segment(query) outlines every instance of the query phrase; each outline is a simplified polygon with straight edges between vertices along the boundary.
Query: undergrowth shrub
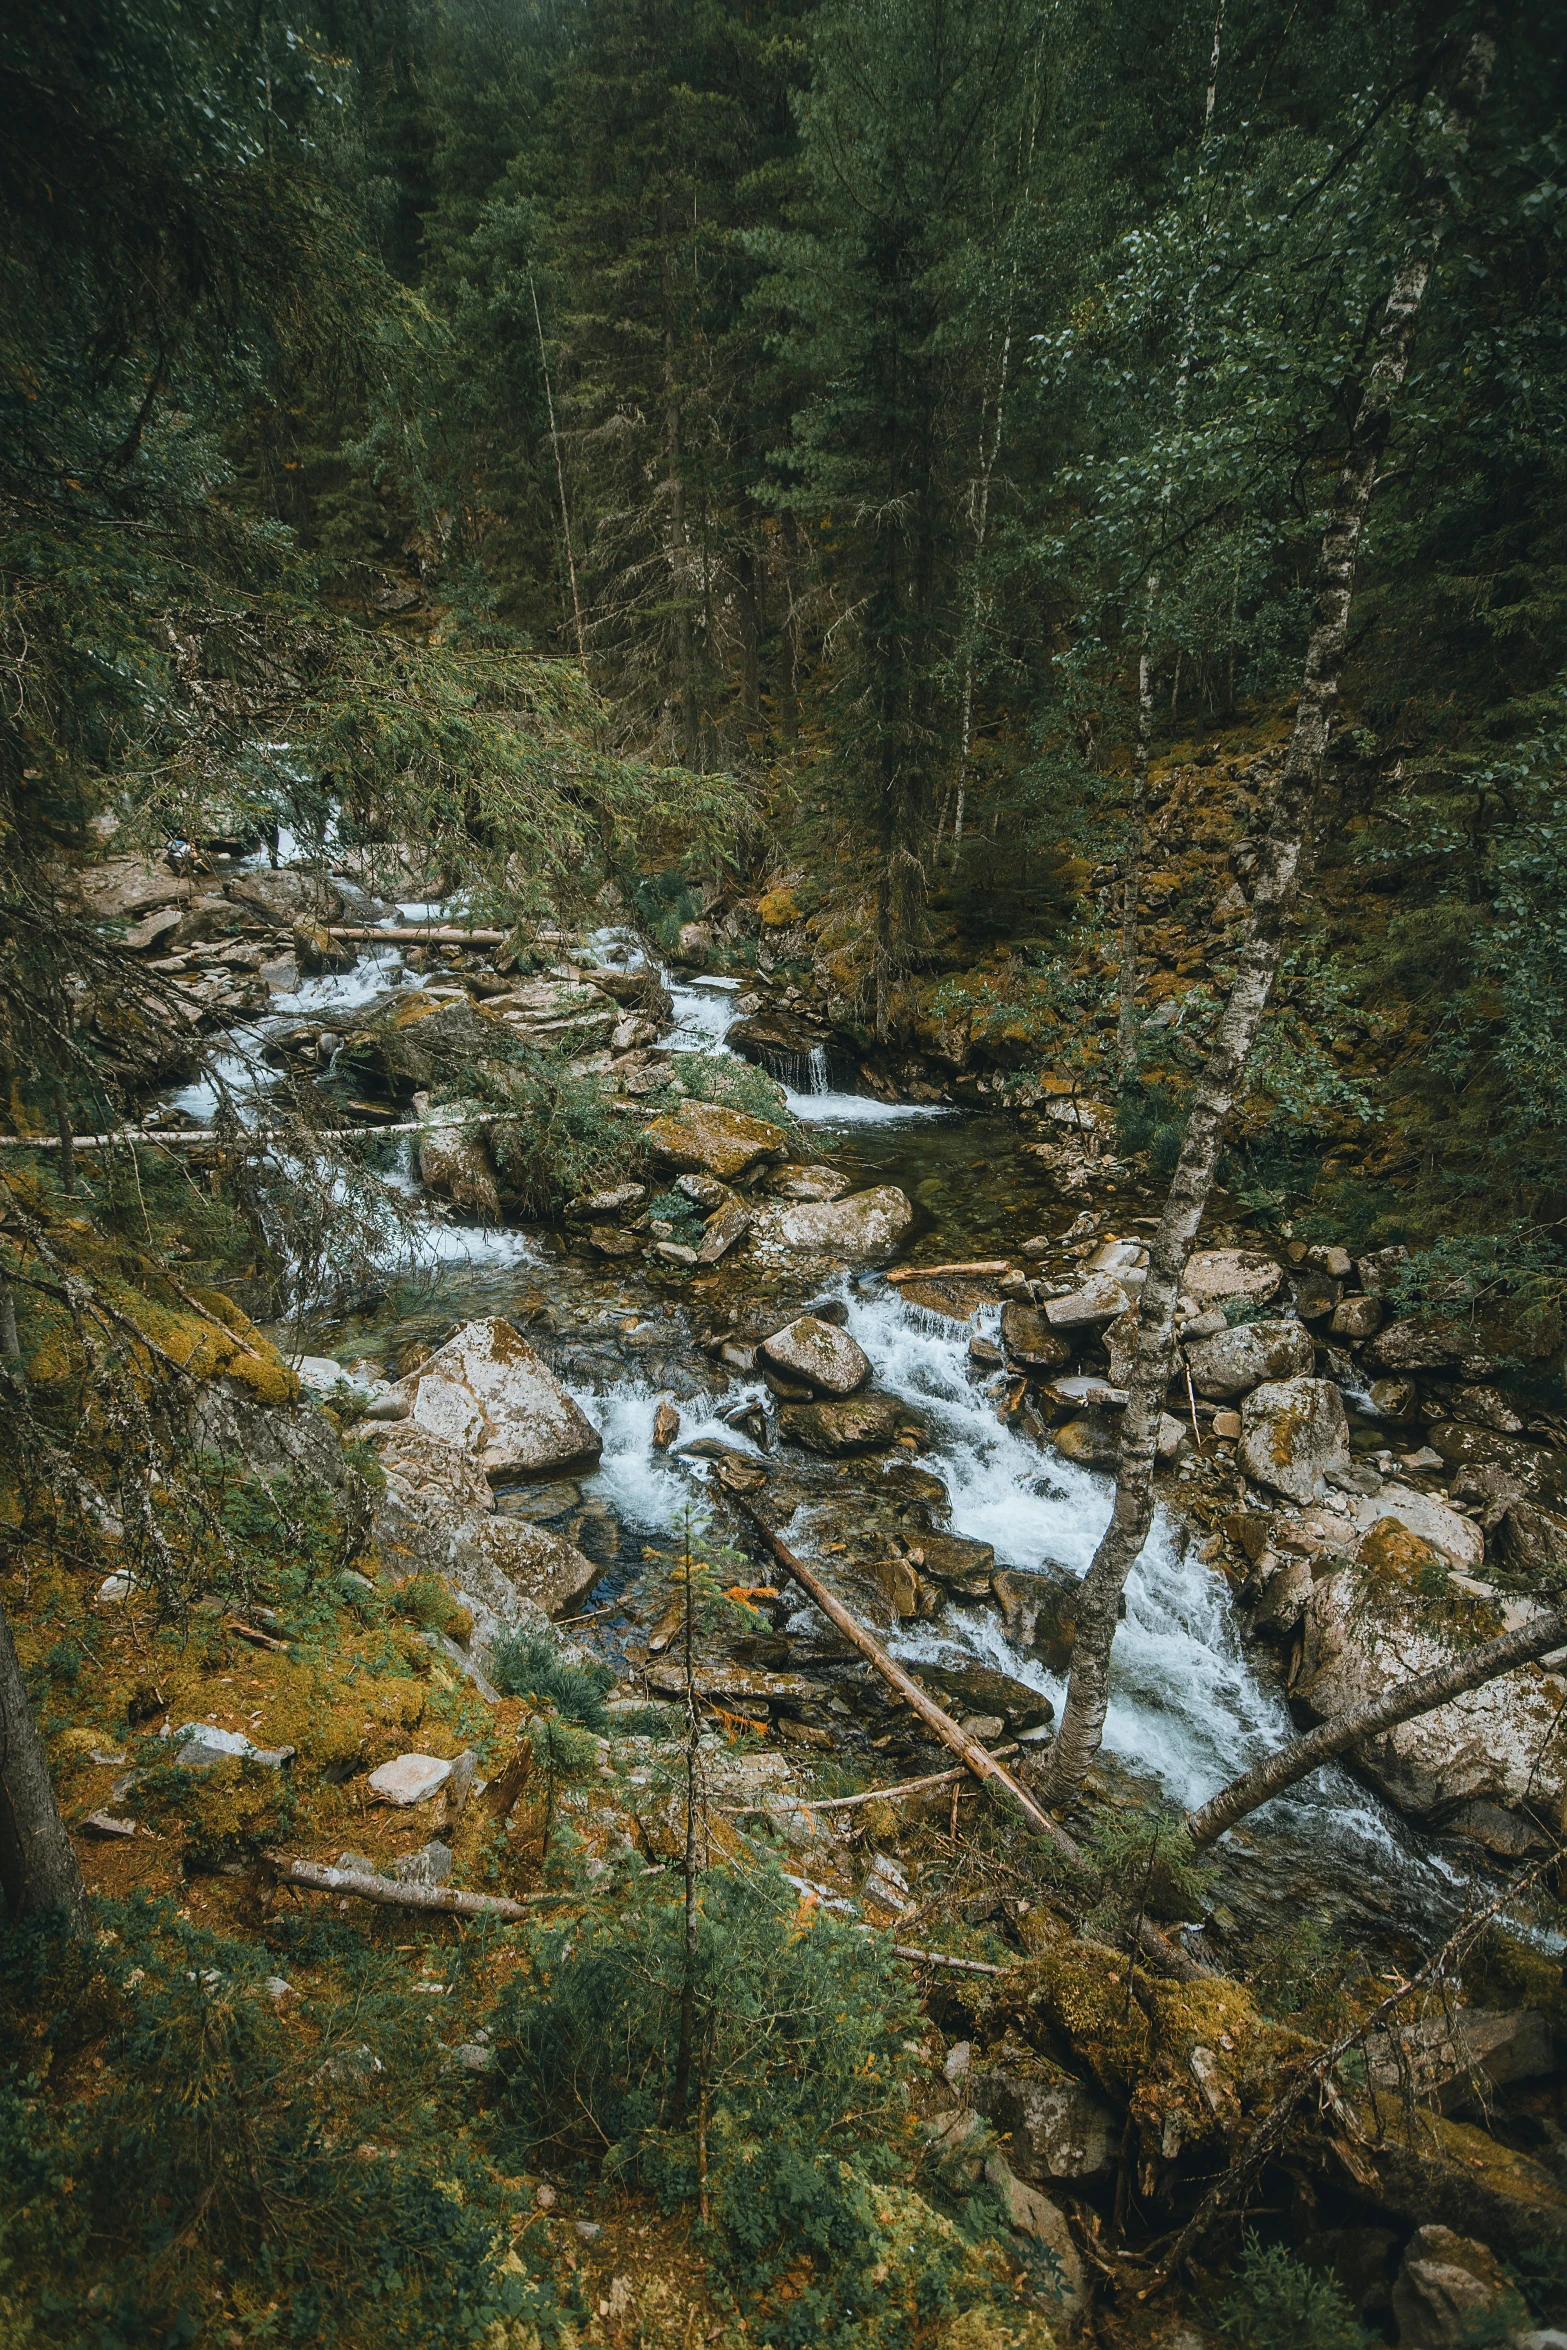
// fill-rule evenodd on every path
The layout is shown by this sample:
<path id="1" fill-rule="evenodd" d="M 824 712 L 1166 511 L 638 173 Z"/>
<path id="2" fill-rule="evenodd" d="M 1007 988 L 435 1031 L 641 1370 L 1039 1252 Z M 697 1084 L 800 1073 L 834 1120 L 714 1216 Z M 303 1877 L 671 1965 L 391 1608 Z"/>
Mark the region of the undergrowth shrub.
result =
<path id="1" fill-rule="evenodd" d="M 1178 1161 L 1185 1130 L 1185 1114 L 1167 1086 L 1143 1083 L 1123 1091 L 1116 1106 L 1116 1138 L 1121 1149 L 1129 1154 L 1147 1151 L 1155 1173 L 1170 1174 Z"/>
<path id="2" fill-rule="evenodd" d="M 788 1106 L 783 1087 L 764 1070 L 729 1053 L 680 1053 L 674 1068 L 686 1096 L 760 1118 L 792 1130 L 798 1124 Z"/>
<path id="3" fill-rule="evenodd" d="M 571 1071 L 565 1053 L 521 1053 L 513 1060 L 489 1059 L 472 1065 L 463 1076 L 466 1091 L 481 1098 L 499 1113 L 490 1127 L 489 1144 L 502 1189 L 530 1217 L 550 1216 L 581 1195 L 619 1182 L 640 1163 L 640 1130 L 611 1109 L 612 1088 L 600 1078 Z"/>
<path id="4" fill-rule="evenodd" d="M 1376 2339 L 1358 2323 L 1341 2289 L 1333 2280 L 1317 2275 L 1280 2245 L 1264 2246 L 1255 2235 L 1248 2232 L 1229 2292 L 1213 2300 L 1205 2313 L 1208 2324 L 1235 2350 L 1346 2350 L 1372 2350 Z"/>
<path id="5" fill-rule="evenodd" d="M 914 1992 L 883 1941 L 819 1913 L 805 1914 L 784 1879 L 718 1869 L 702 1877 L 693 1975 L 694 2052 L 687 2114 L 676 2114 L 675 2082 L 685 1950 L 683 1906 L 656 1877 L 630 1887 L 626 1906 L 613 1917 L 533 1933 L 531 1976 L 506 1988 L 491 2024 L 498 2059 L 502 2157 L 519 2165 L 541 2153 L 642 2183 L 670 2207 L 698 2193 L 697 2117 L 703 2118 L 715 2277 L 747 2311 L 766 2315 L 766 2338 L 782 2350 L 813 2344 L 902 2342 L 982 2289 L 962 2235 L 900 2184 L 913 2169 L 902 2046 L 918 2028 Z"/>
<path id="6" fill-rule="evenodd" d="M 517 2320 L 548 2345 L 559 2340 L 563 2316 L 552 2288 L 504 2260 L 508 2193 L 461 2139 L 440 2029 L 454 2020 L 408 1994 L 395 1962 L 342 1937 L 334 1997 L 312 1998 L 308 2033 L 267 1992 L 268 1953 L 203 1932 L 160 1904 L 97 1904 L 94 1937 L 65 1945 L 43 1929 L 15 1928 L 0 1947 L 0 2232 L 11 2268 L 0 2289 L 32 2310 L 35 2342 L 72 2350 L 118 2350 L 131 2343 L 416 2344 L 429 2350 L 467 2350 L 501 2319 Z"/>
<path id="7" fill-rule="evenodd" d="M 494 1642 L 489 1669 L 491 1679 L 504 1696 L 531 1697 L 554 1710 L 562 1719 L 604 1736 L 610 1724 L 602 1702 L 615 1683 L 614 1669 L 604 1664 L 576 1665 L 568 1663 L 549 1636 L 521 1627 L 502 1633 Z"/>

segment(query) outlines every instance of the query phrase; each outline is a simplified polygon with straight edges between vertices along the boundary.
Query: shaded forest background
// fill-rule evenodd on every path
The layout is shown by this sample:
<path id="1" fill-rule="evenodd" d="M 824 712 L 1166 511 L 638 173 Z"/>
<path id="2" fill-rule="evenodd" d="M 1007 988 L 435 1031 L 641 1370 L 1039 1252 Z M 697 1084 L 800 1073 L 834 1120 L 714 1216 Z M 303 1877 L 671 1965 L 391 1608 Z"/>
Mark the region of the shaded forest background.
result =
<path id="1" fill-rule="evenodd" d="M 1116 1070 L 1114 917 L 1106 885 L 1128 846 L 1140 716 L 1155 760 L 1288 719 L 1326 501 L 1476 9 L 1114 0 L 915 0 L 738 7 L 725 0 L 323 0 L 286 21 L 218 0 L 36 10 L 5 39 L 4 648 L 13 1104 L 89 1082 L 62 1043 L 70 981 L 47 876 L 107 808 L 151 835 L 199 837 L 217 799 L 307 826 L 332 801 L 369 832 L 439 835 L 459 877 L 483 874 L 525 903 L 619 872 L 658 913 L 694 911 L 700 880 L 778 877 L 831 918 L 848 1013 L 882 1041 L 988 956 L 985 991 L 1051 1059 L 1119 1080 L 1155 1128 L 1179 1103 L 1225 978 Z M 1481 125 L 1454 179 L 1450 229 L 1371 522 L 1321 860 L 1336 916 L 1313 901 L 1280 1003 L 1253 1179 L 1261 1197 L 1330 1206 L 1337 1230 L 1450 1243 L 1477 1279 L 1539 1279 L 1555 1263 L 1567 1019 L 1563 947 L 1563 57 L 1556 12 L 1525 7 L 1495 21 L 1500 57 Z M 1321 1171 L 1344 1118 L 1399 1132 L 1397 1203 Z"/>

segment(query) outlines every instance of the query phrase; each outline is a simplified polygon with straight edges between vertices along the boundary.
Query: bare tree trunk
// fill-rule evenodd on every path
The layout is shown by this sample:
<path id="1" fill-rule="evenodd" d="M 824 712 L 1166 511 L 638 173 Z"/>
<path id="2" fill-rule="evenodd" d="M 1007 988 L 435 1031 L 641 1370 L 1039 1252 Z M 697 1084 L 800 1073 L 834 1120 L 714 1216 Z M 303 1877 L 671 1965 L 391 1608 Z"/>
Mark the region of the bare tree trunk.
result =
<path id="1" fill-rule="evenodd" d="M 688 1517 L 685 1548 L 684 1665 L 687 1720 L 686 1763 L 686 1815 L 683 1866 L 684 1890 L 684 1945 L 676 2062 L 672 2095 L 672 2125 L 678 2130 L 685 2126 L 693 2055 L 695 2016 L 695 1981 L 698 1944 L 696 1887 L 697 1869 L 697 1787 L 700 1727 L 696 1705 L 694 1675 L 694 1604 L 692 1563 Z"/>
<path id="2" fill-rule="evenodd" d="M 1186 1817 L 1187 1833 L 1198 1847 L 1209 1845 L 1238 1820 L 1357 1743 L 1435 1709 L 1567 1643 L 1567 1615 L 1553 1612 L 1481 1645 L 1403 1683 L 1379 1698 L 1347 1709 L 1279 1749 Z"/>
<path id="3" fill-rule="evenodd" d="M 578 657 L 585 671 L 587 666 L 583 620 L 578 587 L 562 453 L 553 404 L 553 395 L 535 281 L 530 267 L 529 280 L 546 400 L 546 405 L 557 483 L 564 548 Z"/>
<path id="4" fill-rule="evenodd" d="M 1307 859 L 1345 647 L 1361 536 L 1446 216 L 1446 179 L 1435 171 L 1427 182 L 1428 226 L 1400 258 L 1379 333 L 1377 350 L 1344 458 L 1319 559 L 1312 620 L 1293 734 L 1258 866 L 1251 913 L 1232 990 L 1217 1029 L 1209 1063 L 1194 1093 L 1183 1148 L 1154 1240 L 1140 1305 L 1137 1353 L 1122 1424 L 1113 1514 L 1081 1588 L 1066 1706 L 1052 1751 L 1044 1797 L 1057 1805 L 1074 1798 L 1099 1746 L 1108 1703 L 1110 1658 L 1121 1592 L 1151 1527 L 1157 1430 L 1172 1367 L 1175 1310 L 1182 1277 L 1212 1190 L 1224 1129 L 1238 1095 L 1278 968 Z M 1460 147 L 1494 59 L 1494 45 L 1482 34 L 1471 46 L 1458 106 L 1447 117 L 1448 149 Z"/>
<path id="5" fill-rule="evenodd" d="M 682 439 L 682 414 L 676 353 L 672 269 L 668 240 L 669 225 L 667 204 L 662 224 L 666 235 L 661 263 L 663 306 L 666 486 L 667 514 L 665 532 L 666 562 L 674 605 L 674 666 L 681 713 L 684 765 L 694 770 L 698 764 L 700 724 L 693 655 Z"/>
<path id="6" fill-rule="evenodd" d="M 51 1911 L 65 1911 L 73 1920 L 81 1917 L 87 1899 L 79 1867 L 56 1802 L 44 1751 L 34 1720 L 4 1609 L 0 1606 L 0 1884 L 12 1922 Z"/>
<path id="7" fill-rule="evenodd" d="M 966 799 L 966 769 L 971 746 L 975 640 L 980 618 L 981 594 L 978 570 L 986 542 L 991 481 L 1002 438 L 1012 336 L 1009 324 L 1004 335 L 999 367 L 994 426 L 987 449 L 982 415 L 980 437 L 980 470 L 975 517 L 975 577 L 970 616 L 970 639 L 965 658 L 961 702 L 960 740 L 951 865 L 955 873 L 961 853 Z"/>
<path id="8" fill-rule="evenodd" d="M 1143 852 L 1147 823 L 1147 787 L 1153 719 L 1154 630 L 1159 590 L 1159 573 L 1150 568 L 1145 584 L 1145 608 L 1138 666 L 1138 722 L 1134 747 L 1129 842 L 1123 874 L 1117 1053 L 1120 1083 L 1129 1086 L 1136 1071 L 1136 1003 L 1139 974 L 1138 913 Z M 1195 282 L 1188 294 L 1185 330 L 1175 389 L 1177 444 L 1183 427 L 1192 366 L 1197 288 Z M 1213 31 L 1198 169 L 1202 174 L 1216 101 L 1226 0 L 1219 0 Z M 1161 493 L 1160 532 L 1163 536 L 1173 495 L 1173 476 L 1167 474 Z M 1179 690 L 1180 664 L 1178 655 L 1172 697 L 1172 719 Z"/>
<path id="9" fill-rule="evenodd" d="M 1133 763 L 1129 840 L 1123 874 L 1117 1047 L 1120 1081 L 1124 1087 L 1132 1081 L 1136 1059 L 1136 1000 L 1138 980 L 1138 915 L 1144 839 L 1146 833 L 1148 774 L 1153 716 L 1152 626 L 1158 591 L 1158 576 L 1150 573 L 1138 672 L 1138 723 Z"/>

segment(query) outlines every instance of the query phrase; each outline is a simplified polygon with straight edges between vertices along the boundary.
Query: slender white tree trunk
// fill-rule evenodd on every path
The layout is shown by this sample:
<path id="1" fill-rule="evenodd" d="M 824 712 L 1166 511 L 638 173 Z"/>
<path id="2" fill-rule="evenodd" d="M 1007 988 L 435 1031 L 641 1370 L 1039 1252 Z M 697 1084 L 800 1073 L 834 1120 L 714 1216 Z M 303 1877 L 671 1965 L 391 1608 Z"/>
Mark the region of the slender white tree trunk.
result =
<path id="1" fill-rule="evenodd" d="M 1154 1240 L 1140 1305 L 1137 1352 L 1123 1418 L 1113 1512 L 1081 1590 L 1067 1697 L 1046 1780 L 1046 1800 L 1059 1805 L 1074 1798 L 1099 1747 L 1109 1698 L 1110 1661 L 1120 1596 L 1152 1523 L 1155 1445 L 1173 1360 L 1175 1311 L 1182 1277 L 1211 1193 L 1225 1126 L 1244 1083 L 1247 1064 L 1271 992 L 1305 869 L 1344 654 L 1360 544 L 1382 455 L 1446 219 L 1447 181 L 1436 170 L 1426 184 L 1427 228 L 1402 254 L 1380 327 L 1377 350 L 1344 458 L 1319 558 L 1311 626 L 1291 743 L 1258 866 L 1252 906 L 1234 983 L 1191 1106 L 1183 1148 Z M 1494 45 L 1482 34 L 1472 44 L 1458 103 L 1447 118 L 1448 149 L 1460 148 L 1494 60 Z"/>
<path id="2" fill-rule="evenodd" d="M 1145 608 L 1138 666 L 1138 718 L 1134 749 L 1128 847 L 1122 881 L 1121 953 L 1118 986 L 1117 1058 L 1121 1085 L 1130 1085 L 1136 1071 L 1136 1006 L 1139 975 L 1138 910 L 1147 819 L 1147 790 L 1153 716 L 1154 633 L 1159 590 L 1158 572 L 1151 568 L 1145 580 Z M 1183 432 L 1193 358 L 1197 289 L 1194 282 L 1187 295 L 1185 330 L 1175 389 L 1176 452 Z M 1226 0 L 1219 0 L 1213 31 L 1198 162 L 1199 179 L 1205 171 L 1207 145 L 1216 104 Z M 1173 470 L 1166 474 L 1160 497 L 1160 536 L 1164 533 L 1173 496 Z M 1206 229 L 1206 212 L 1199 226 Z M 1177 660 L 1176 691 L 1180 680 Z"/>
<path id="3" fill-rule="evenodd" d="M 1567 1616 L 1554 1611 L 1411 1678 L 1382 1695 L 1330 1717 L 1308 1733 L 1286 1744 L 1186 1817 L 1188 1836 L 1198 1848 L 1211 1844 L 1241 1818 L 1354 1745 L 1435 1709 L 1478 1687 L 1567 1644 Z"/>

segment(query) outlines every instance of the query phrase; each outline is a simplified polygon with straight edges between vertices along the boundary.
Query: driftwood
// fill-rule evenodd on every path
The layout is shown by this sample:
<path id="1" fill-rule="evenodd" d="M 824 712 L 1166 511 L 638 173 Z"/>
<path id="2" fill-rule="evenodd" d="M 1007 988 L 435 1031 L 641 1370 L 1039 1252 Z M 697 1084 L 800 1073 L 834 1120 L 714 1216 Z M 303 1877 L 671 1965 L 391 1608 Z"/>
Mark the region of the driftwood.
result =
<path id="1" fill-rule="evenodd" d="M 1208 1846 L 1241 1818 L 1356 1743 L 1437 1708 L 1456 1697 L 1567 1644 L 1567 1615 L 1553 1611 L 1406 1681 L 1383 1696 L 1331 1716 L 1313 1730 L 1283 1746 L 1186 1817 L 1187 1832 L 1195 1846 Z"/>
<path id="2" fill-rule="evenodd" d="M 969 1776 L 965 1766 L 844 1796 L 793 1802 L 785 1796 L 775 1795 L 770 1803 L 717 1806 L 720 1811 L 741 1815 L 766 1812 L 776 1806 L 808 1812 L 847 1809 L 885 1800 L 892 1801 L 914 1793 L 946 1787 Z M 1017 1752 L 1016 1744 L 990 1750 L 996 1759 Z"/>
<path id="3" fill-rule="evenodd" d="M 462 929 L 450 926 L 427 926 L 407 925 L 391 927 L 356 925 L 328 925 L 325 932 L 330 939 L 352 941 L 383 941 L 391 943 L 451 944 L 494 947 L 505 944 L 511 933 L 498 929 Z"/>
<path id="4" fill-rule="evenodd" d="M 466 1916 L 492 1916 L 513 1922 L 525 1918 L 531 1905 L 582 1898 L 570 1892 L 539 1893 L 515 1899 L 465 1892 L 452 1887 L 420 1885 L 384 1878 L 374 1873 L 341 1869 L 306 1860 L 277 1858 L 273 1864 L 278 1882 L 364 1900 L 376 1905 Z"/>
<path id="5" fill-rule="evenodd" d="M 795 1556 L 751 1506 L 740 1498 L 736 1503 L 752 1521 L 781 1567 L 793 1577 L 840 1632 L 865 1656 L 943 1744 L 956 1754 L 969 1772 L 1002 1788 L 1038 1832 L 1046 1836 L 1074 1865 L 1082 1859 L 1079 1847 L 992 1754 L 966 1732 L 886 1653 L 814 1572 Z"/>
<path id="6" fill-rule="evenodd" d="M 981 1277 L 1005 1274 L 1009 1269 L 1012 1259 L 980 1260 L 899 1268 L 889 1271 L 885 1276 L 888 1282 L 895 1284 L 916 1280 L 946 1276 Z"/>
<path id="7" fill-rule="evenodd" d="M 111 1133 L 72 1135 L 0 1135 L 0 1147 L 43 1151 L 60 1150 L 67 1142 L 73 1150 L 109 1148 L 128 1144 L 163 1147 L 206 1146 L 231 1153 L 270 1140 L 326 1140 L 456 1130 L 464 1121 L 438 1116 L 404 1121 L 310 1130 L 284 1127 L 259 1127 L 220 1137 L 212 1128 L 126 1129 Z"/>

